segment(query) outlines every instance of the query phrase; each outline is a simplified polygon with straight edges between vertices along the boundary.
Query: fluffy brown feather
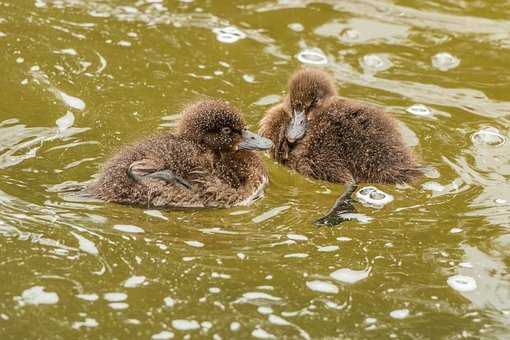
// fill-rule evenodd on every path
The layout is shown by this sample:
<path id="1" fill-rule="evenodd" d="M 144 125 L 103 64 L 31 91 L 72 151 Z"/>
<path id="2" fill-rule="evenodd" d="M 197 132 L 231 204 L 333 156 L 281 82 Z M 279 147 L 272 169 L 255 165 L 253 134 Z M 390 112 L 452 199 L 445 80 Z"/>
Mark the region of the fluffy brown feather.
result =
<path id="1" fill-rule="evenodd" d="M 101 200 L 126 204 L 135 204 L 156 207 L 227 207 L 239 204 L 260 192 L 266 181 L 267 175 L 263 163 L 255 152 L 237 149 L 245 125 L 239 112 L 225 102 L 210 100 L 194 104 L 186 109 L 178 126 L 176 134 L 166 133 L 150 137 L 123 149 L 111 158 L 104 166 L 97 180 L 86 190 Z M 150 179 L 139 182 L 128 176 L 128 170 L 132 163 L 146 159 L 158 170 L 170 170 L 176 175 L 192 183 L 192 190 L 187 189 L 175 183 L 168 183 L 158 179 Z M 227 126 L 232 133 L 221 133 Z"/>
<path id="2" fill-rule="evenodd" d="M 327 73 L 314 69 L 304 69 L 294 73 L 289 82 L 289 94 L 282 103 L 270 108 L 261 122 L 260 134 L 272 140 L 274 145 L 270 152 L 272 158 L 304 175 L 323 180 L 342 183 L 350 182 L 363 183 L 407 183 L 419 178 L 422 174 L 411 151 L 405 144 L 394 119 L 381 109 L 364 103 L 337 96 L 332 80 Z M 287 131 L 294 111 L 305 111 L 308 126 L 305 135 L 294 143 L 290 143 L 287 138 Z"/>

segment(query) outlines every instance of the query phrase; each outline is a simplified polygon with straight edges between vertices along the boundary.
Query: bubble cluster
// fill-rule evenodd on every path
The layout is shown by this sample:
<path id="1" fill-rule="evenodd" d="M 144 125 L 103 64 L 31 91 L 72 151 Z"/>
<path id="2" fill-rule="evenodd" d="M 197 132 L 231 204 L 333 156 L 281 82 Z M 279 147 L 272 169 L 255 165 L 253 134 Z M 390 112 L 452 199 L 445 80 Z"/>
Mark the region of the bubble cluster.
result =
<path id="1" fill-rule="evenodd" d="M 320 49 L 314 48 L 312 49 L 307 49 L 303 50 L 297 54 L 297 58 L 300 62 L 304 64 L 319 65 L 324 65 L 328 63 L 327 57 L 324 54 Z"/>
<path id="2" fill-rule="evenodd" d="M 447 280 L 447 284 L 452 288 L 460 292 L 467 292 L 475 290 L 477 288 L 477 284 L 475 280 L 472 277 L 460 275 L 456 275 L 449 277 Z"/>
<path id="3" fill-rule="evenodd" d="M 388 57 L 384 55 L 373 54 L 369 54 L 364 56 L 359 60 L 360 64 L 364 70 L 373 72 L 386 70 L 392 67 L 392 64 Z"/>
<path id="4" fill-rule="evenodd" d="M 59 297 L 57 293 L 53 292 L 46 292 L 45 287 L 39 286 L 34 286 L 24 291 L 19 299 L 21 305 L 26 305 L 24 304 L 32 305 L 51 304 L 55 304 L 59 302 Z"/>
<path id="5" fill-rule="evenodd" d="M 385 205 L 391 202 L 395 198 L 391 195 L 386 193 L 373 186 L 369 186 L 363 188 L 356 193 L 356 196 L 361 202 L 370 206 L 380 207 Z"/>
<path id="6" fill-rule="evenodd" d="M 474 133 L 471 137 L 472 143 L 479 145 L 500 146 L 506 142 L 506 137 L 501 134 L 497 128 L 492 127 L 488 127 L 480 130 Z"/>
<path id="7" fill-rule="evenodd" d="M 409 113 L 419 116 L 432 116 L 432 113 L 430 109 L 426 106 L 422 104 L 415 104 L 405 110 Z"/>
<path id="8" fill-rule="evenodd" d="M 239 40 L 244 39 L 246 38 L 246 34 L 234 26 L 226 26 L 228 27 L 217 28 L 213 29 L 213 31 L 216 35 L 217 40 L 223 43 L 234 43 L 238 41 Z"/>
<path id="9" fill-rule="evenodd" d="M 437 54 L 432 57 L 432 64 L 435 68 L 440 70 L 441 71 L 447 71 L 451 69 L 455 68 L 460 64 L 460 60 L 454 56 L 450 54 L 445 52 L 442 52 Z"/>

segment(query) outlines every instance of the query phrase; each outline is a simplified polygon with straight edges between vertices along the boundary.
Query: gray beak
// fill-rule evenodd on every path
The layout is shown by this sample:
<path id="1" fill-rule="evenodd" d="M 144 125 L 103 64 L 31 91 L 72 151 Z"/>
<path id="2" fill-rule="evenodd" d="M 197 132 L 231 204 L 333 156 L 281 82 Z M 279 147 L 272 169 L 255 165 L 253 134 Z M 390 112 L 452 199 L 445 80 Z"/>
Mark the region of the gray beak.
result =
<path id="1" fill-rule="evenodd" d="M 258 135 L 246 129 L 242 130 L 242 139 L 238 147 L 239 150 L 267 150 L 271 148 L 273 144 L 271 140 Z"/>
<path id="2" fill-rule="evenodd" d="M 294 111 L 293 116 L 289 125 L 287 128 L 287 140 L 291 143 L 293 143 L 300 139 L 305 135 L 307 128 L 307 120 L 304 111 Z"/>

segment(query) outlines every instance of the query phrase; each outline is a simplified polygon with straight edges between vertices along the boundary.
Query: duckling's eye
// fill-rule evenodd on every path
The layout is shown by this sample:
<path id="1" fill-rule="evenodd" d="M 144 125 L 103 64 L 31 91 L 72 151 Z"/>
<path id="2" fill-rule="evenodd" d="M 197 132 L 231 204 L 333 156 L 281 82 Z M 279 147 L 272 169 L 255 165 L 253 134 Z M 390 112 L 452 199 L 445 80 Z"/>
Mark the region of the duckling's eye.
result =
<path id="1" fill-rule="evenodd" d="M 230 127 L 223 127 L 221 130 L 222 134 L 227 135 L 231 133 L 232 131 Z"/>

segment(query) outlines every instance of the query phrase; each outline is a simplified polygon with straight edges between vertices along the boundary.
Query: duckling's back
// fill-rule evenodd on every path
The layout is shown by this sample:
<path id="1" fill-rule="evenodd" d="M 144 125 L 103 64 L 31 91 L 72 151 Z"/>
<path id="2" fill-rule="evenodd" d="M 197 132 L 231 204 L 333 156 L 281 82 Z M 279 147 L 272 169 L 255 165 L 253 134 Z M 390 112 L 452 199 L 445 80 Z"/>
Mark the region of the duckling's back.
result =
<path id="1" fill-rule="evenodd" d="M 259 194 L 267 181 L 267 177 L 264 166 L 258 155 L 251 151 L 239 152 L 231 159 L 218 158 L 213 154 L 193 142 L 169 134 L 152 137 L 121 150 L 105 164 L 98 179 L 88 188 L 87 192 L 104 201 L 162 208 L 175 208 L 225 207 L 248 204 Z M 128 173 L 131 164 L 142 160 L 150 160 L 158 170 L 171 170 L 175 175 L 193 184 L 191 189 L 183 187 L 177 183 L 167 182 L 157 179 L 146 179 L 140 182 L 131 178 Z"/>
<path id="2" fill-rule="evenodd" d="M 138 160 L 149 159 L 154 162 L 156 167 L 163 169 L 171 169 L 178 177 L 189 178 L 192 173 L 202 166 L 200 159 L 200 150 L 193 144 L 170 134 L 165 134 L 151 137 L 121 150 L 110 159 L 104 166 L 99 177 L 92 186 L 87 190 L 101 200 L 129 204 L 148 204 L 163 190 L 174 192 L 174 197 L 182 196 L 186 189 L 180 187 L 176 184 L 166 184 L 157 180 L 140 183 L 131 178 L 128 173 L 129 166 Z"/>
<path id="3" fill-rule="evenodd" d="M 421 176 L 421 172 L 411 151 L 404 141 L 394 119 L 380 108 L 364 103 L 338 97 L 333 97 L 321 111 L 315 112 L 312 118 L 313 123 L 309 131 L 303 140 L 303 147 L 298 146 L 290 161 L 297 165 L 299 161 L 299 155 L 306 155 L 313 158 L 313 167 L 319 178 L 339 182 L 348 182 L 350 177 L 355 181 L 361 183 L 408 183 Z"/>

